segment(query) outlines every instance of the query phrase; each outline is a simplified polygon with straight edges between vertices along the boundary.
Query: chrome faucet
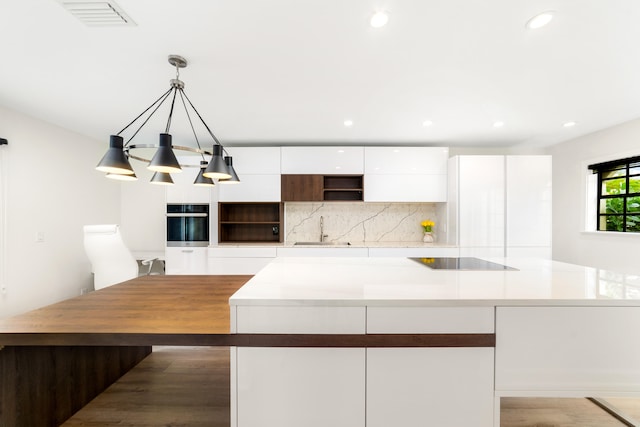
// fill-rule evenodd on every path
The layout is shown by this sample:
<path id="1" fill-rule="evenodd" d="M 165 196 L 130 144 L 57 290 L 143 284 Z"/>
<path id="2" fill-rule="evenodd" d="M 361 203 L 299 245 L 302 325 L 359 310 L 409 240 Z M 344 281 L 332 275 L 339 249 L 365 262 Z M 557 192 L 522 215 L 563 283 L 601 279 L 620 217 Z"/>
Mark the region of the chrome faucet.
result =
<path id="1" fill-rule="evenodd" d="M 320 242 L 324 242 L 324 239 L 329 236 L 325 234 L 324 233 L 324 223 L 323 216 L 321 216 L 320 219 Z"/>

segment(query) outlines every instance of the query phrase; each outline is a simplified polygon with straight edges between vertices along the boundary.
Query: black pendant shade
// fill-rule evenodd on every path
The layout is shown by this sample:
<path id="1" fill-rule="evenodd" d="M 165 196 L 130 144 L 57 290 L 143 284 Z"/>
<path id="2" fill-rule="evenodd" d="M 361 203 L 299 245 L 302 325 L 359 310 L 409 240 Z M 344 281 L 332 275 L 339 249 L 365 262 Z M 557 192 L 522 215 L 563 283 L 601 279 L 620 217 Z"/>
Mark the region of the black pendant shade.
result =
<path id="1" fill-rule="evenodd" d="M 204 177 L 218 179 L 229 179 L 233 176 L 229 173 L 229 169 L 222 156 L 222 146 L 218 144 L 214 144 L 213 147 L 211 160 L 209 164 L 203 173 Z"/>
<path id="2" fill-rule="evenodd" d="M 210 178 L 204 176 L 203 174 L 208 164 L 209 163 L 205 161 L 201 161 L 200 164 L 200 168 L 196 178 L 194 182 L 194 185 L 201 186 L 208 186 L 212 187 L 216 185 L 215 184 L 214 181 Z"/>
<path id="3" fill-rule="evenodd" d="M 128 159 L 123 150 L 123 138 L 116 135 L 110 135 L 110 141 L 109 148 L 99 163 L 96 168 L 99 171 L 108 173 L 130 175 L 134 175 L 134 172 Z"/>
<path id="4" fill-rule="evenodd" d="M 181 172 L 182 169 L 172 149 L 172 135 L 165 133 L 161 133 L 159 137 L 159 145 L 158 149 L 147 168 L 152 171 L 166 173 L 174 173 Z"/>
<path id="5" fill-rule="evenodd" d="M 151 184 L 162 185 L 173 185 L 174 183 L 169 173 L 157 172 L 155 172 L 152 177 L 150 181 Z"/>
<path id="6" fill-rule="evenodd" d="M 228 156 L 224 156 L 224 160 L 228 168 L 228 170 L 231 176 L 231 178 L 227 179 L 220 179 L 219 182 L 221 184 L 239 184 L 240 180 L 233 167 L 232 157 Z"/>

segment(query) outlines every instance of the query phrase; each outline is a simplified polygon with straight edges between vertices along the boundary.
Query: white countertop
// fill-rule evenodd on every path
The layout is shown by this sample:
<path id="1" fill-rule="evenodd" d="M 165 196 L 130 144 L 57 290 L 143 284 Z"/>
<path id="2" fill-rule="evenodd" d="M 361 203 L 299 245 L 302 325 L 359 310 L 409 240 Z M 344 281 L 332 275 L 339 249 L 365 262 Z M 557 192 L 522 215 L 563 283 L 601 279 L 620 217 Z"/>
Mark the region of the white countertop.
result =
<path id="1" fill-rule="evenodd" d="M 517 271 L 474 271 L 434 270 L 407 258 L 294 258 L 278 257 L 271 262 L 230 298 L 230 305 L 261 305 L 404 306 L 481 306 L 532 305 L 541 306 L 564 305 L 593 306 L 640 306 L 640 277 L 548 260 L 534 259 L 486 259 L 518 269 Z"/>

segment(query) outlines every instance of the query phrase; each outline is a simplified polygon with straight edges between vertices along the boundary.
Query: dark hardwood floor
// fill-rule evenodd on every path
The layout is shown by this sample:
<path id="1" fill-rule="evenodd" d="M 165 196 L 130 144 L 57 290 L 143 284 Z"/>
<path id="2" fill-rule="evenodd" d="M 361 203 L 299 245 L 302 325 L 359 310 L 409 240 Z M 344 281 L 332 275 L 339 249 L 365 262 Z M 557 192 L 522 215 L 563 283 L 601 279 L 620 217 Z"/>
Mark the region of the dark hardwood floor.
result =
<path id="1" fill-rule="evenodd" d="M 229 349 L 224 347 L 155 347 L 153 353 L 66 422 L 63 427 L 87 426 L 92 427 L 116 426 L 121 427 L 179 426 L 201 427 L 228 427 L 230 423 L 229 408 Z M 616 419 L 587 399 L 502 398 L 501 427 L 618 427 L 626 425 Z M 609 399 L 629 415 L 640 415 L 640 401 L 636 399 Z"/>

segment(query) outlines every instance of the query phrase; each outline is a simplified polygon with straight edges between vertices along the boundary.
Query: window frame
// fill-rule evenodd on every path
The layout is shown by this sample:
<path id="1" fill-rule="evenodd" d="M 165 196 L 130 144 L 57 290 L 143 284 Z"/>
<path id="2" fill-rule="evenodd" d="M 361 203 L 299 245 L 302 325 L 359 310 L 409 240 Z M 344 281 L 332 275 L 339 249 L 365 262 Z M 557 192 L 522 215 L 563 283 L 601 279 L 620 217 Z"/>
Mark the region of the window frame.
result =
<path id="1" fill-rule="evenodd" d="M 640 209 L 636 212 L 629 212 L 628 205 L 629 199 L 636 198 L 640 198 L 640 191 L 632 193 L 630 191 L 631 187 L 630 182 L 632 178 L 640 179 L 640 170 L 635 173 L 631 173 L 631 169 L 640 169 L 640 155 L 616 160 L 589 165 L 588 167 L 593 174 L 597 174 L 597 184 L 596 217 L 596 231 L 613 232 L 640 233 L 640 227 L 636 230 L 630 230 L 627 223 L 630 216 L 640 217 Z M 612 199 L 622 199 L 623 208 L 622 213 L 614 214 L 601 212 L 601 204 Z M 607 181 L 619 180 L 624 179 L 624 184 L 625 192 L 618 194 L 603 194 L 603 188 Z M 606 219 L 611 217 L 620 217 L 622 220 L 621 229 L 612 230 L 606 229 L 608 222 Z M 610 177 L 605 177 L 606 173 L 624 170 L 624 175 Z"/>

